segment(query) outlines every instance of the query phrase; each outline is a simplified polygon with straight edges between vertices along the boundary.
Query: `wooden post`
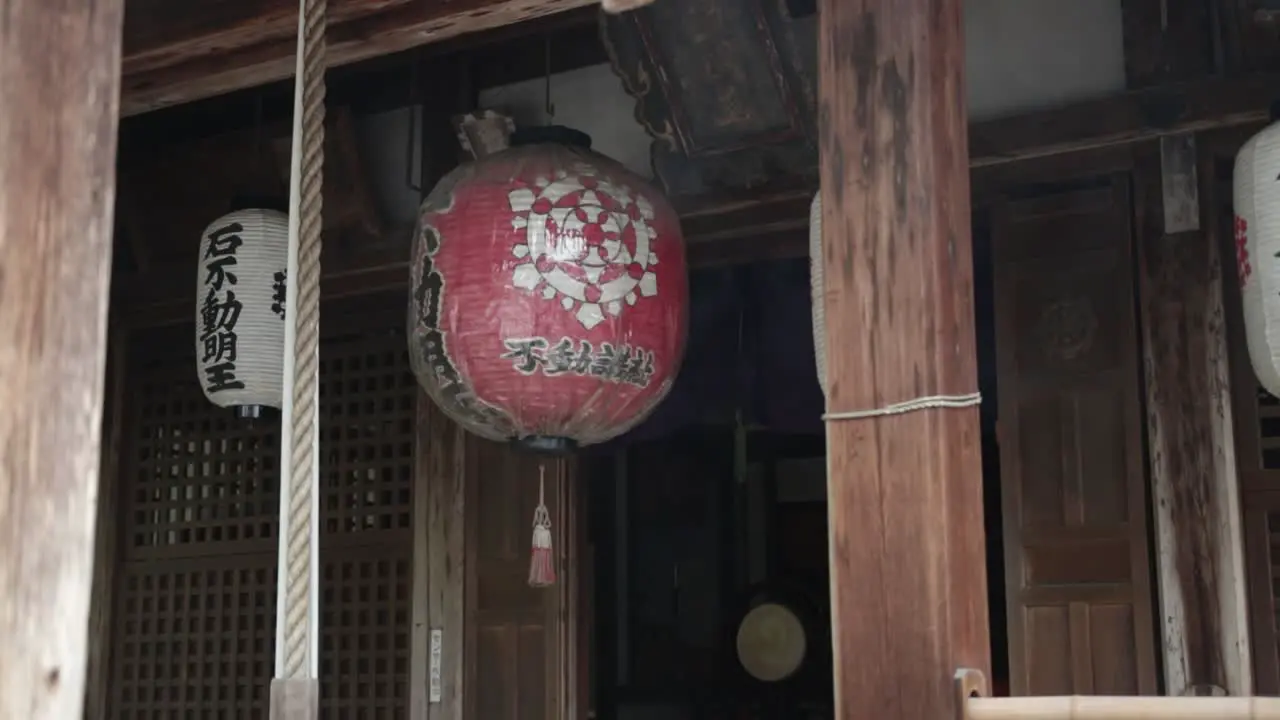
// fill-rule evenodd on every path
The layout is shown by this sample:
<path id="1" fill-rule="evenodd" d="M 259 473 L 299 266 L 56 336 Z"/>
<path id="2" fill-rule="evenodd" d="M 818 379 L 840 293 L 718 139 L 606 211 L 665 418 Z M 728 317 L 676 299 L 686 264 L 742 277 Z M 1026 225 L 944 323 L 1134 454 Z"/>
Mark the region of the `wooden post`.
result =
<path id="1" fill-rule="evenodd" d="M 1242 530 L 1220 246 L 1214 212 L 1217 206 L 1211 155 L 1198 159 L 1192 139 L 1189 160 L 1171 163 L 1163 147 L 1152 143 L 1137 150 L 1139 305 L 1142 319 L 1149 459 L 1166 694 L 1180 695 L 1198 688 L 1218 687 L 1235 696 L 1253 693 Z M 1191 205 L 1186 193 L 1165 192 L 1170 185 L 1195 187 L 1194 213 L 1201 215 L 1197 175 L 1204 179 L 1206 220 L 1195 228 L 1167 224 L 1169 205 Z M 1191 179 L 1168 179 L 1171 166 L 1182 166 Z M 1196 173 L 1196 162 L 1204 162 L 1203 173 Z"/>
<path id="2" fill-rule="evenodd" d="M 416 420 L 414 511 L 415 561 L 413 613 L 414 619 L 411 655 L 410 720 L 457 720 L 463 717 L 463 689 L 465 662 L 465 628 L 464 607 L 467 564 L 465 536 L 465 463 L 466 439 L 460 426 L 449 419 L 424 392 L 419 392 Z"/>
<path id="3" fill-rule="evenodd" d="M 957 666 L 990 671 L 978 409 L 961 399 L 976 392 L 976 378 L 962 15 L 961 0 L 821 0 L 819 6 L 820 137 L 828 384 L 828 449 L 830 553 L 837 718 L 937 718 L 954 716 L 951 677 Z M 960 408 L 933 408 L 869 417 L 848 417 L 931 396 L 953 396 Z"/>
<path id="4" fill-rule="evenodd" d="M 115 594 L 118 570 L 121 564 L 120 547 L 122 509 L 120 499 L 120 451 L 124 413 L 127 354 L 130 329 L 114 314 L 108 326 L 108 357 L 106 367 L 104 409 L 99 488 L 97 499 L 93 576 L 89 622 L 84 720 L 109 720 L 110 666 L 115 614 Z"/>
<path id="5" fill-rule="evenodd" d="M 0 720 L 64 720 L 81 717 L 84 691 L 103 393 L 123 0 L 0 0 L 0 173 L 0 394 L 6 409 L 0 416 L 0 681 Z"/>

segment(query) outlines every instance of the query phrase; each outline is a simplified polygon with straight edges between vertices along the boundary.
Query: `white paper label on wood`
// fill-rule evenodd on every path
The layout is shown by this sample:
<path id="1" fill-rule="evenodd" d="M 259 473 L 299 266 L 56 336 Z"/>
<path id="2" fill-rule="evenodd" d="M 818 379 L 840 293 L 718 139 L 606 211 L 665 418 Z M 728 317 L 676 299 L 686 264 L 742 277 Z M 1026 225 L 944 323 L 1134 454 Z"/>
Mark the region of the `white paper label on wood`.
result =
<path id="1" fill-rule="evenodd" d="M 1200 216 L 1196 162 L 1196 147 L 1194 134 L 1175 135 L 1160 138 L 1164 230 L 1166 234 L 1195 231 L 1200 230 Z"/>
<path id="2" fill-rule="evenodd" d="M 429 692 L 429 703 L 436 704 L 442 702 L 442 658 L 443 630 L 438 628 L 432 628 L 430 636 Z"/>

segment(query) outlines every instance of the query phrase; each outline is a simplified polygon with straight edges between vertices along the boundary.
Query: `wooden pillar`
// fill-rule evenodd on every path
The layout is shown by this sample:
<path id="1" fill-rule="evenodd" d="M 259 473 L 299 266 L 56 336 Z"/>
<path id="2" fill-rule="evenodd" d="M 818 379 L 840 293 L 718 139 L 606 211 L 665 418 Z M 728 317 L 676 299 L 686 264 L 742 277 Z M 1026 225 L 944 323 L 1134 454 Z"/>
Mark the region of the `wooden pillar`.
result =
<path id="1" fill-rule="evenodd" d="M 468 715 L 464 705 L 468 663 L 468 630 L 465 611 L 469 565 L 466 495 L 468 439 L 462 427 L 447 417 L 425 392 L 419 390 L 416 420 L 414 512 L 415 560 L 410 701 L 410 720 L 461 720 Z M 465 66 L 448 75 L 424 73 L 421 97 L 430 99 L 420 109 L 420 184 L 424 199 L 437 183 L 459 164 L 460 150 L 451 118 L 476 108 L 469 67 Z"/>
<path id="2" fill-rule="evenodd" d="M 65 720 L 81 717 L 84 692 L 104 374 L 123 0 L 0 0 L 0 173 L 0 394 L 6 411 L 0 414 L 0 663 L 0 720 Z"/>
<path id="3" fill-rule="evenodd" d="M 109 323 L 105 389 L 99 488 L 97 500 L 93 575 L 89 624 L 84 720 L 109 720 L 111 651 L 116 612 L 114 603 L 118 569 L 121 564 L 120 542 L 123 517 L 120 484 L 120 449 L 123 429 L 126 369 L 129 331 L 116 314 Z"/>
<path id="4" fill-rule="evenodd" d="M 861 413 L 930 396 L 965 396 L 977 392 L 976 375 L 962 16 L 961 0 L 819 0 L 820 137 L 827 344 L 830 553 L 837 718 L 939 718 L 952 716 L 951 676 L 958 665 L 988 670 L 989 658 L 978 407 L 936 408 L 858 419 L 834 419 L 833 415 Z"/>
<path id="5" fill-rule="evenodd" d="M 1174 696 L 1215 686 L 1232 694 L 1251 694 L 1252 681 L 1240 512 L 1223 301 L 1222 266 L 1213 220 L 1212 203 L 1213 164 L 1200 174 L 1196 135 L 1169 136 L 1135 148 L 1135 189 L 1141 322 L 1143 340 L 1147 427 L 1165 692 Z M 1126 81 L 1130 90 L 1190 80 L 1215 72 L 1214 34 L 1222 32 L 1221 22 L 1214 24 L 1215 4 L 1183 0 L 1127 0 L 1122 4 Z"/>
<path id="6" fill-rule="evenodd" d="M 414 503 L 415 560 L 411 673 L 412 679 L 410 720 L 461 720 L 463 716 L 463 692 L 466 638 L 464 608 L 467 565 L 465 534 L 465 463 L 466 441 L 462 428 L 447 417 L 424 392 L 419 392 L 417 413 Z"/>
<path id="7" fill-rule="evenodd" d="M 1194 137 L 1181 137 L 1144 145 L 1134 153 L 1137 166 L 1140 311 L 1142 319 L 1148 439 L 1166 694 L 1177 695 L 1214 686 L 1235 696 L 1253 693 L 1239 491 L 1236 462 L 1220 244 L 1213 213 L 1201 212 L 1215 207 L 1212 162 L 1207 155 L 1200 174 Z M 1201 202 L 1200 187 L 1208 189 L 1206 202 Z"/>

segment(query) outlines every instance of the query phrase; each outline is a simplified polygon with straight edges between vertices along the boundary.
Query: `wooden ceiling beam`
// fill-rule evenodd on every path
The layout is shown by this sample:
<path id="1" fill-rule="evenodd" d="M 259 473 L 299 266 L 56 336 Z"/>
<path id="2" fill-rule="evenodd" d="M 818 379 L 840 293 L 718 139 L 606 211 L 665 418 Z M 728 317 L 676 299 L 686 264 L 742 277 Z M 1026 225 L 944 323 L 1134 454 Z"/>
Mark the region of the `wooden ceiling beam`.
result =
<path id="1" fill-rule="evenodd" d="M 969 138 L 970 166 L 976 168 L 1079 151 L 1130 144 L 1163 136 L 1261 123 L 1268 120 L 1271 104 L 1280 100 L 1280 74 L 1258 74 L 1231 78 L 1215 77 L 1127 92 L 1112 96 L 970 125 Z"/>
<path id="2" fill-rule="evenodd" d="M 1164 135 L 1255 126 L 1267 122 L 1271 104 L 1280 98 L 1280 74 L 1264 74 L 1241 78 L 1215 78 L 1131 92 L 1007 118 L 970 124 L 969 130 L 970 168 L 985 175 L 1010 172 L 1036 165 L 1033 160 L 1054 157 L 1060 177 L 1089 167 L 1098 167 L 1097 159 L 1108 157 L 1107 147 L 1118 149 Z M 794 187 L 734 195 L 677 199 L 692 262 L 699 265 L 743 261 L 754 258 L 803 256 L 807 249 L 807 213 L 813 187 Z M 186 299 L 176 302 L 163 281 L 118 288 L 114 300 L 131 311 L 146 309 L 148 323 L 164 324 L 189 317 Z M 331 279 L 323 292 L 356 293 L 370 289 L 396 287 L 404 283 L 406 259 L 403 252 L 374 267 L 365 267 Z M 984 184 L 974 182 L 975 191 Z"/>
<path id="3" fill-rule="evenodd" d="M 269 40 L 294 37 L 297 27 L 298 2 L 293 0 L 201 0 L 182 2 L 168 0 L 129 0 L 126 11 L 122 72 L 127 75 L 163 67 L 193 56 L 216 54 L 229 48 L 244 47 Z M 350 1 L 336 0 L 329 5 L 329 21 L 338 24 L 383 12 L 413 0 L 370 0 Z"/>
<path id="4" fill-rule="evenodd" d="M 203 0 L 178 4 L 167 0 L 131 0 L 139 6 L 126 20 L 126 48 L 122 66 L 121 113 L 128 116 L 290 78 L 294 70 L 296 5 L 292 0 Z M 597 0 L 331 0 L 328 56 L 330 67 L 353 63 L 468 34 L 498 28 L 592 4 Z"/>

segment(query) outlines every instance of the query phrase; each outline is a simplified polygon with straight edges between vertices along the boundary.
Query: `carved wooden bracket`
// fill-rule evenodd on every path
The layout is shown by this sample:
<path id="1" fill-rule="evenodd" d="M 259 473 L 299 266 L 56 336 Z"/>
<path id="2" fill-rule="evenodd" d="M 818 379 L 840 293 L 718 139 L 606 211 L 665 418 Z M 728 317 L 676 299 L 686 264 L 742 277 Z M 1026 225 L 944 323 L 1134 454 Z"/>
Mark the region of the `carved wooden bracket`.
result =
<path id="1" fill-rule="evenodd" d="M 761 0 L 701 0 L 697 2 L 659 2 L 631 13 L 601 16 L 602 37 L 614 69 L 637 102 L 636 117 L 655 139 L 652 155 L 654 172 L 669 194 L 676 197 L 762 189 L 766 186 L 816 185 L 816 46 L 817 16 L 792 17 L 784 3 Z"/>

